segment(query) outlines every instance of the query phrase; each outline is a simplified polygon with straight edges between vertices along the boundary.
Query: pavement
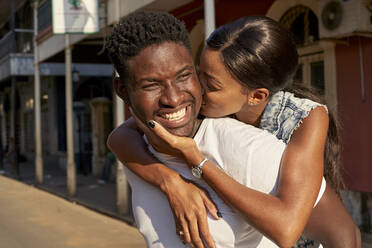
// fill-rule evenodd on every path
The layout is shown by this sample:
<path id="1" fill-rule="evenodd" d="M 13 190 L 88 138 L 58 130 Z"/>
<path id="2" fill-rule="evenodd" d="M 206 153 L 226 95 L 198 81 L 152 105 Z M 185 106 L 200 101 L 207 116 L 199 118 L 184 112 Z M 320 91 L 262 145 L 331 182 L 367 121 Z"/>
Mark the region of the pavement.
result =
<path id="1" fill-rule="evenodd" d="M 13 174 L 10 166 L 5 159 L 4 161 L 3 176 L 15 179 L 25 184 L 34 186 L 63 198 L 67 200 L 81 205 L 111 217 L 122 220 L 130 225 L 135 225 L 133 217 L 131 213 L 124 215 L 118 213 L 116 205 L 116 185 L 114 179 L 104 184 L 99 183 L 98 177 L 91 175 L 84 175 L 77 172 L 76 177 L 77 183 L 76 187 L 77 191 L 76 196 L 72 198 L 68 196 L 66 175 L 66 171 L 62 169 L 55 163 L 48 163 L 44 162 L 44 169 L 43 167 L 44 176 L 43 185 L 37 185 L 35 178 L 35 169 L 33 161 L 27 161 L 19 164 L 20 168 L 20 176 L 16 178 Z"/>
<path id="2" fill-rule="evenodd" d="M 1 208 L 0 215 L 0 248 L 104 248 L 108 247 L 113 248 L 145 248 L 146 244 L 142 236 L 136 228 L 121 221 L 101 214 L 85 207 L 66 200 L 53 194 L 4 176 L 0 176 L 0 204 Z"/>
<path id="3" fill-rule="evenodd" d="M 113 180 L 105 184 L 100 184 L 97 177 L 92 175 L 85 175 L 77 173 L 76 177 L 77 179 L 77 193 L 75 197 L 71 198 L 68 197 L 66 181 L 66 172 L 54 164 L 44 163 L 44 181 L 43 185 L 35 185 L 35 170 L 33 161 L 28 161 L 20 164 L 20 177 L 16 178 L 12 175 L 10 165 L 5 162 L 4 165 L 4 176 L 15 179 L 29 185 L 31 185 L 56 195 L 70 201 L 84 206 L 102 214 L 115 218 L 135 227 L 133 216 L 129 213 L 128 215 L 122 215 L 116 212 L 116 186 Z M 363 240 L 362 248 L 372 248 L 372 232 L 364 233 L 362 231 L 362 242 Z"/>

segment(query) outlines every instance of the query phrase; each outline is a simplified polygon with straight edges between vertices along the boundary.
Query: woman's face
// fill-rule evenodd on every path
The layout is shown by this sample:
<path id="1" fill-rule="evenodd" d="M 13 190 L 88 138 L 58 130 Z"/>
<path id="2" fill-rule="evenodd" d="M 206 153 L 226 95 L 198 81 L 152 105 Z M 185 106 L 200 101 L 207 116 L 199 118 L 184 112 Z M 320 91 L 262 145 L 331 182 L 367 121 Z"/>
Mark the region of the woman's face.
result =
<path id="1" fill-rule="evenodd" d="M 225 66 L 218 51 L 205 47 L 200 58 L 200 80 L 201 84 L 204 89 L 203 102 L 200 113 L 205 116 L 210 117 L 221 117 L 237 113 L 241 110 L 243 106 L 247 104 L 247 94 L 244 92 L 243 87 L 230 73 Z"/>

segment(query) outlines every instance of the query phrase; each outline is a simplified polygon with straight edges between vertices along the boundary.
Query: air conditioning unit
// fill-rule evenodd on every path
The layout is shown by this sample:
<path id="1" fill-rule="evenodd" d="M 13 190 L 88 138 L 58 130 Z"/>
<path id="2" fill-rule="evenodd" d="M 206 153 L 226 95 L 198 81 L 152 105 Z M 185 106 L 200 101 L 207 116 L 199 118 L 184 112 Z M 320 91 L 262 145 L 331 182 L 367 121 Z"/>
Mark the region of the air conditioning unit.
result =
<path id="1" fill-rule="evenodd" d="M 319 38 L 339 38 L 349 36 L 355 32 L 370 33 L 372 34 L 372 1 L 368 0 L 318 0 L 318 6 L 319 14 L 318 12 L 319 28 Z"/>

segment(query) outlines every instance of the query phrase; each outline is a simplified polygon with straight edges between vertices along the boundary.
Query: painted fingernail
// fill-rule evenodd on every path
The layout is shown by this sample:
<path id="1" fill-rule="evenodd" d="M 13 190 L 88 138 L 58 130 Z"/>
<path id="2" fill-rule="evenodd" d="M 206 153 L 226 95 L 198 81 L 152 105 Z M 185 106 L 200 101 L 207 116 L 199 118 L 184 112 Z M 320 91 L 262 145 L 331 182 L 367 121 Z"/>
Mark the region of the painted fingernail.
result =
<path id="1" fill-rule="evenodd" d="M 155 122 L 151 120 L 151 121 L 148 122 L 148 125 L 152 128 L 156 127 L 155 126 Z"/>
<path id="2" fill-rule="evenodd" d="M 222 212 L 217 211 L 217 216 L 221 218 L 223 217 L 221 213 Z"/>

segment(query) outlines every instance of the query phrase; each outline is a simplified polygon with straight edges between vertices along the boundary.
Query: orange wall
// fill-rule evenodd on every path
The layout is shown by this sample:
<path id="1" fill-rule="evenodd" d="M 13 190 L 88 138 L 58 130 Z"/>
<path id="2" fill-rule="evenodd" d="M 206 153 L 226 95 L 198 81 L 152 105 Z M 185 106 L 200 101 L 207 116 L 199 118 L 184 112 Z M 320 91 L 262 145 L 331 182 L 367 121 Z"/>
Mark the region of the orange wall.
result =
<path id="1" fill-rule="evenodd" d="M 358 37 L 350 37 L 348 46 L 342 45 L 336 45 L 337 78 L 338 104 L 338 114 L 342 128 L 341 133 L 343 149 L 342 152 L 342 164 L 344 168 L 343 174 L 347 189 L 359 191 L 372 192 L 372 130 L 372 69 L 372 39 L 364 38 L 360 38 L 363 55 L 365 90 L 365 101 L 362 100 L 361 91 L 361 78 L 359 48 Z"/>

